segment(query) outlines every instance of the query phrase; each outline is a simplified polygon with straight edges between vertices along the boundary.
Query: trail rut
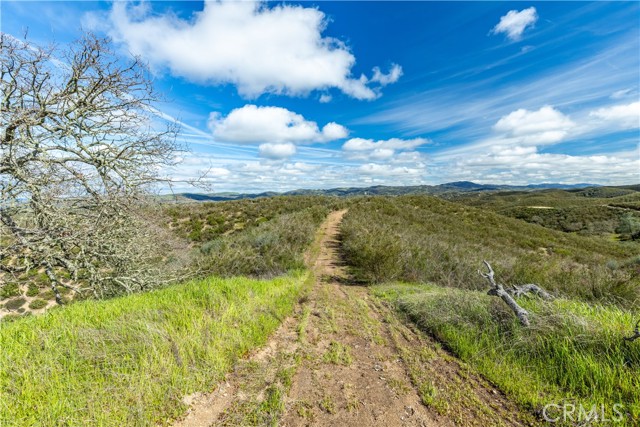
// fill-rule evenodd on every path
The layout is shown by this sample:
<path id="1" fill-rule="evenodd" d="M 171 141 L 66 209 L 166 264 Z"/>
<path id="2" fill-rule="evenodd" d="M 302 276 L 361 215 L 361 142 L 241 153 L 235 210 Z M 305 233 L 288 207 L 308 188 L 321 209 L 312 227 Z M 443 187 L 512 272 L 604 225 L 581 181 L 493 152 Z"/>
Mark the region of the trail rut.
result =
<path id="1" fill-rule="evenodd" d="M 338 211 L 330 214 L 321 227 L 318 255 L 307 255 L 307 261 L 315 276 L 316 283 L 297 305 L 293 316 L 287 318 L 265 347 L 239 363 L 234 372 L 210 394 L 190 396 L 191 410 L 174 427 L 190 427 L 262 425 L 300 426 L 484 426 L 522 426 L 535 424 L 531 416 L 523 413 L 501 393 L 439 347 L 437 343 L 399 319 L 397 315 L 371 295 L 366 287 L 354 285 L 340 260 L 338 234 L 340 222 L 346 211 Z"/>

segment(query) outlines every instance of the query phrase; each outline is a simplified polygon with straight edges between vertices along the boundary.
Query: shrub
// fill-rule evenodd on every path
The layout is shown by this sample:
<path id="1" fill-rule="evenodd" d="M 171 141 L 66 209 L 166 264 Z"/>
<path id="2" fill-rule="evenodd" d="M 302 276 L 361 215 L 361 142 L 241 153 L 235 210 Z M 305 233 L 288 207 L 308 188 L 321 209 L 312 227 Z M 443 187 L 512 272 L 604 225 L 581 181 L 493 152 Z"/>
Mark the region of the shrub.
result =
<path id="1" fill-rule="evenodd" d="M 314 206 L 298 212 L 281 215 L 270 221 L 264 222 L 255 227 L 250 227 L 234 234 L 218 237 L 202 245 L 200 250 L 203 255 L 202 263 L 205 270 L 211 273 L 224 276 L 247 275 L 258 277 L 270 277 L 282 274 L 288 271 L 304 267 L 303 253 L 313 240 L 318 226 L 327 215 L 328 209 L 323 206 Z"/>
<path id="2" fill-rule="evenodd" d="M 570 235 L 499 215 L 492 212 L 457 204 L 426 196 L 404 196 L 395 198 L 387 197 L 363 198 L 353 204 L 342 223 L 342 249 L 347 261 L 359 279 L 374 283 L 395 280 L 435 283 L 439 285 L 470 289 L 485 289 L 487 284 L 477 272 L 484 258 L 491 262 L 499 279 L 508 284 L 536 283 L 554 293 L 588 300 L 636 306 L 640 304 L 640 275 L 636 266 L 624 262 L 635 252 L 633 247 L 593 237 Z M 620 268 L 612 269 L 606 266 L 609 261 L 619 262 Z"/>
<path id="3" fill-rule="evenodd" d="M 20 295 L 20 291 L 19 287 L 17 283 L 13 282 L 14 283 L 5 283 L 0 289 L 0 298 L 4 299 Z"/>
<path id="4" fill-rule="evenodd" d="M 47 306 L 48 302 L 42 299 L 36 299 L 30 303 L 29 306 L 30 309 L 37 310 L 43 308 Z"/>
<path id="5" fill-rule="evenodd" d="M 11 299 L 4 304 L 4 308 L 11 311 L 18 310 L 25 304 L 26 300 L 25 298 L 21 297 L 17 298 Z"/>

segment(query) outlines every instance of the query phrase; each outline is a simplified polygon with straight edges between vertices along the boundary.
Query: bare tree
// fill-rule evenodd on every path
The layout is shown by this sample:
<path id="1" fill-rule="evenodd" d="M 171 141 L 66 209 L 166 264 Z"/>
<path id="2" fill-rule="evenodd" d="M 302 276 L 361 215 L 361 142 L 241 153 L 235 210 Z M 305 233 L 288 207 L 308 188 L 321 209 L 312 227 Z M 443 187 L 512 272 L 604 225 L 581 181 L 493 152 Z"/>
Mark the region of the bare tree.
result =
<path id="1" fill-rule="evenodd" d="M 16 277 L 32 269 L 45 272 L 60 303 L 59 286 L 83 287 L 98 296 L 144 289 L 165 279 L 158 269 L 162 264 L 162 242 L 157 240 L 158 228 L 151 225 L 145 217 L 150 211 L 145 206 L 148 193 L 161 178 L 162 167 L 172 165 L 177 148 L 173 124 L 165 125 L 163 131 L 157 131 L 161 122 L 153 113 L 153 103 L 158 100 L 144 66 L 137 58 L 125 64 L 110 49 L 108 40 L 88 34 L 67 49 L 52 47 L 43 48 L 5 34 L 0 34 L 1 86 L 2 90 L 0 128 L 0 271 L 7 278 Z"/>

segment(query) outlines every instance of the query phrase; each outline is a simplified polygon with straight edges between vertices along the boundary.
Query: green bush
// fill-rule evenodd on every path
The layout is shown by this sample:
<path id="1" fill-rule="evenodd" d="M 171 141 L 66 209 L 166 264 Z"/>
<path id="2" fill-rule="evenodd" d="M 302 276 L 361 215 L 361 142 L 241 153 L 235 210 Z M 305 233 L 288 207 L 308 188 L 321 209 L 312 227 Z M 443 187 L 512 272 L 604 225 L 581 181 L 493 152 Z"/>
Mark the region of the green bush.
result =
<path id="1" fill-rule="evenodd" d="M 27 296 L 31 297 L 36 296 L 39 294 L 40 290 L 38 286 L 36 284 L 32 283 L 28 285 L 28 289 L 26 293 Z"/>
<path id="2" fill-rule="evenodd" d="M 271 221 L 263 222 L 258 225 L 230 235 L 219 237 L 202 245 L 201 251 L 203 255 L 202 264 L 204 269 L 210 273 L 223 276 L 246 275 L 257 277 L 271 277 L 304 267 L 303 253 L 313 240 L 318 226 L 324 219 L 329 211 L 325 206 L 314 206 L 298 212 L 280 215 Z"/>
<path id="3" fill-rule="evenodd" d="M 37 310 L 43 308 L 47 306 L 48 302 L 42 299 L 36 299 L 30 303 L 29 306 L 30 309 Z"/>
<path id="4" fill-rule="evenodd" d="M 4 305 L 5 309 L 13 311 L 18 310 L 26 303 L 26 299 L 22 297 L 18 297 L 20 298 L 14 298 L 7 301 Z"/>
<path id="5" fill-rule="evenodd" d="M 484 259 L 492 263 L 499 281 L 509 284 L 536 283 L 554 293 L 588 300 L 632 306 L 640 306 L 640 274 L 637 267 L 624 262 L 638 252 L 632 245 L 591 237 L 567 234 L 499 215 L 489 211 L 461 205 L 426 196 L 364 198 L 352 204 L 341 226 L 343 252 L 355 275 L 361 280 L 377 283 L 393 280 L 434 283 L 445 286 L 479 290 L 487 288 L 487 282 L 477 273 Z M 611 269 L 606 266 L 612 260 L 619 262 L 621 268 Z"/>
<path id="6" fill-rule="evenodd" d="M 17 283 L 13 282 L 11 283 L 5 283 L 0 289 L 0 298 L 4 299 L 9 298 L 20 295 L 20 291 L 19 286 Z"/>
<path id="7" fill-rule="evenodd" d="M 194 242 L 200 243 L 209 241 L 227 234 L 234 234 L 248 228 L 256 227 L 281 215 L 298 212 L 314 206 L 323 206 L 333 211 L 345 201 L 334 197 L 316 196 L 276 196 L 228 201 L 197 203 L 184 203 L 177 206 L 168 203 L 165 208 L 168 222 L 175 230 L 179 234 Z"/>

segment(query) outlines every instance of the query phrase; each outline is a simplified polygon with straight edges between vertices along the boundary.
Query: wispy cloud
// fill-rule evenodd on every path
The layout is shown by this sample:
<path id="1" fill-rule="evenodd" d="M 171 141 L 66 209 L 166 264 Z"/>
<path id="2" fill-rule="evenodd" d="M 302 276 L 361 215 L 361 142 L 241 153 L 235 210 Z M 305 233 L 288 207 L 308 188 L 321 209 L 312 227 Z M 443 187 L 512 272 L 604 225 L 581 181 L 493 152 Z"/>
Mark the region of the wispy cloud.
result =
<path id="1" fill-rule="evenodd" d="M 354 121 L 358 124 L 389 124 L 397 131 L 411 135 L 447 131 L 450 140 L 463 142 L 482 136 L 499 117 L 521 108 L 537 109 L 545 105 L 588 111 L 599 105 L 611 102 L 610 95 L 621 87 L 638 88 L 637 70 L 640 66 L 639 45 L 635 35 L 628 34 L 615 40 L 590 57 L 550 67 L 540 72 L 513 79 L 514 68 L 510 68 L 505 75 L 498 73 L 468 82 L 445 81 L 438 85 L 401 100 L 381 104 L 380 111 Z"/>

